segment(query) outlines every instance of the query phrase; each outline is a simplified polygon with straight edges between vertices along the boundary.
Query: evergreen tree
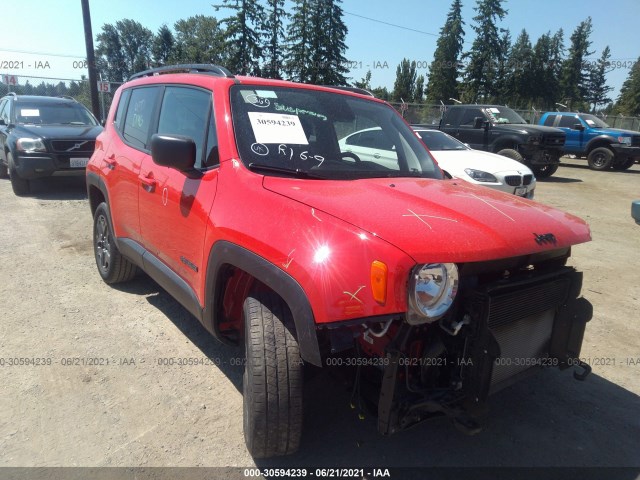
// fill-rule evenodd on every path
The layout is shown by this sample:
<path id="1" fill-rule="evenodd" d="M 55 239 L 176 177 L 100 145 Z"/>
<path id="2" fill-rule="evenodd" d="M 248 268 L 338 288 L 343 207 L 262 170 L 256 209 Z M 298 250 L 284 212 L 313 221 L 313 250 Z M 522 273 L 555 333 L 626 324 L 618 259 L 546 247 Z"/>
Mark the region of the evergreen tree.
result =
<path id="1" fill-rule="evenodd" d="M 260 64 L 263 59 L 262 40 L 264 29 L 264 9 L 258 0 L 222 0 L 222 5 L 214 5 L 214 9 L 226 8 L 232 10 L 234 14 L 222 20 L 226 27 L 226 49 L 228 53 L 227 66 L 234 74 L 261 76 Z"/>
<path id="2" fill-rule="evenodd" d="M 348 32 L 347 27 L 343 20 L 343 11 L 341 6 L 342 0 L 324 0 L 325 8 L 323 23 L 323 29 L 318 32 L 321 36 L 323 40 L 321 43 L 324 54 L 324 60 L 325 68 L 320 72 L 319 83 L 327 85 L 335 85 L 342 86 L 347 84 L 347 77 L 348 69 L 346 66 L 346 59 L 345 55 L 347 48 L 345 40 Z"/>
<path id="3" fill-rule="evenodd" d="M 387 88 L 385 87 L 377 87 L 372 89 L 371 88 L 371 93 L 377 98 L 387 101 L 391 101 L 391 95 Z"/>
<path id="4" fill-rule="evenodd" d="M 504 102 L 503 97 L 510 94 L 507 91 L 506 78 L 508 71 L 509 54 L 511 50 L 511 36 L 510 31 L 507 29 L 502 31 L 502 35 L 500 39 L 500 52 L 497 58 L 495 73 L 494 96 L 501 99 L 501 102 Z"/>
<path id="5" fill-rule="evenodd" d="M 433 61 L 430 66 L 426 94 L 428 103 L 436 103 L 458 97 L 458 84 L 460 56 L 462 52 L 464 35 L 462 15 L 461 11 L 462 7 L 461 0 L 454 0 L 452 4 L 444 25 L 440 31 L 440 35 L 438 39 Z"/>
<path id="6" fill-rule="evenodd" d="M 264 48 L 265 52 L 266 62 L 263 73 L 264 77 L 269 78 L 282 79 L 282 73 L 283 53 L 282 40 L 284 37 L 284 32 L 283 21 L 287 18 L 287 14 L 284 9 L 284 0 L 267 0 L 267 9 L 266 36 L 267 40 Z"/>
<path id="7" fill-rule="evenodd" d="M 416 80 L 413 101 L 415 103 L 422 103 L 424 99 L 425 85 L 425 78 L 423 75 L 419 75 Z"/>
<path id="8" fill-rule="evenodd" d="M 522 107 L 528 106 L 532 103 L 533 99 L 535 79 L 533 73 L 534 54 L 528 33 L 523 29 L 510 50 L 506 66 L 505 86 L 503 99 L 507 103 Z"/>
<path id="9" fill-rule="evenodd" d="M 289 77 L 293 80 L 301 82 L 331 85 L 346 85 L 347 81 L 345 75 L 348 71 L 344 54 L 346 50 L 345 38 L 347 33 L 347 28 L 342 18 L 341 0 L 296 0 L 291 22 L 288 29 L 288 55 L 290 62 L 287 69 Z"/>
<path id="10" fill-rule="evenodd" d="M 550 32 L 543 34 L 538 40 L 533 48 L 532 70 L 531 75 L 533 79 L 531 95 L 532 99 L 532 106 L 536 106 L 540 109 L 545 109 L 549 110 L 555 108 L 555 103 L 561 101 L 562 94 L 560 90 L 560 84 L 559 80 L 562 67 L 562 60 L 564 52 L 564 34 L 562 28 L 552 36 Z"/>
<path id="11" fill-rule="evenodd" d="M 561 78 L 561 88 L 564 96 L 563 100 L 567 102 L 567 105 L 570 110 L 581 108 L 585 102 L 588 92 L 589 73 L 590 69 L 585 59 L 594 52 L 589 51 L 592 42 L 589 39 L 592 29 L 592 20 L 589 16 L 586 20 L 580 23 L 571 36 L 571 44 L 567 58 L 563 64 Z"/>
<path id="12" fill-rule="evenodd" d="M 303 82 L 308 81 L 310 68 L 309 61 L 311 50 L 311 38 L 312 34 L 310 21 L 311 13 L 311 4 L 318 0 L 294 0 L 293 14 L 287 29 L 287 40 L 288 44 L 287 55 L 288 59 L 285 69 L 289 79 L 294 81 Z"/>
<path id="13" fill-rule="evenodd" d="M 396 72 L 396 78 L 393 91 L 391 97 L 393 101 L 398 102 L 404 101 L 404 102 L 408 103 L 413 101 L 415 93 L 415 86 L 417 78 L 416 67 L 416 62 L 414 61 L 410 62 L 406 57 L 398 66 Z"/>
<path id="14" fill-rule="evenodd" d="M 175 37 L 169 28 L 164 24 L 163 24 L 154 38 L 153 43 L 152 50 L 154 65 L 159 66 L 166 65 L 171 57 L 172 57 L 175 44 Z"/>
<path id="15" fill-rule="evenodd" d="M 369 91 L 372 89 L 371 85 L 371 81 L 372 75 L 371 70 L 368 70 L 364 77 L 359 81 L 355 81 L 353 85 L 354 87 L 364 89 Z"/>
<path id="16" fill-rule="evenodd" d="M 174 27 L 176 34 L 174 50 L 171 60 L 176 63 L 201 63 L 224 64 L 226 63 L 224 32 L 222 31 L 216 18 L 212 16 L 197 15 L 188 18 L 179 20 L 175 23 Z"/>
<path id="17" fill-rule="evenodd" d="M 476 37 L 469 52 L 463 57 L 468 59 L 468 64 L 464 76 L 466 83 L 463 97 L 470 102 L 480 100 L 491 101 L 498 93 L 496 83 L 499 63 L 504 54 L 504 39 L 501 35 L 502 30 L 497 27 L 496 22 L 506 17 L 507 11 L 502 6 L 502 0 L 477 0 L 477 4 L 474 8 L 477 14 L 473 19 L 476 24 L 472 27 L 476 34 Z"/>
<path id="18" fill-rule="evenodd" d="M 610 65 L 609 61 L 611 54 L 609 46 L 606 46 L 596 64 L 592 66 L 590 73 L 588 85 L 588 92 L 587 101 L 593 105 L 593 112 L 597 110 L 598 106 L 610 103 L 613 100 L 607 96 L 613 88 L 607 85 L 606 78 L 607 69 Z"/>
<path id="19" fill-rule="evenodd" d="M 632 116 L 636 116 L 640 115 L 640 56 L 630 71 L 629 74 L 622 87 L 614 110 L 622 115 Z"/>

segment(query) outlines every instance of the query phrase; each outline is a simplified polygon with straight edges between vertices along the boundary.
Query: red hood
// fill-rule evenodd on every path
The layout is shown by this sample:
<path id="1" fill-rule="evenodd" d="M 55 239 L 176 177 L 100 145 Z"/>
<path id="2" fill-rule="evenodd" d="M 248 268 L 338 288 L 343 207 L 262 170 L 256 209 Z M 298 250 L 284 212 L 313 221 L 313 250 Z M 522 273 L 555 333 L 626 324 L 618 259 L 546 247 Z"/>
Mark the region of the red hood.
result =
<path id="1" fill-rule="evenodd" d="M 367 179 L 351 181 L 303 180 L 265 176 L 263 184 L 266 189 L 300 202 L 347 222 L 398 247 L 418 262 L 459 262 L 480 261 L 525 255 L 590 241 L 590 229 L 584 221 L 574 216 L 538 203 L 461 181 L 401 178 L 391 179 Z M 536 235 L 550 234 L 555 237 L 556 243 L 536 239 Z"/>

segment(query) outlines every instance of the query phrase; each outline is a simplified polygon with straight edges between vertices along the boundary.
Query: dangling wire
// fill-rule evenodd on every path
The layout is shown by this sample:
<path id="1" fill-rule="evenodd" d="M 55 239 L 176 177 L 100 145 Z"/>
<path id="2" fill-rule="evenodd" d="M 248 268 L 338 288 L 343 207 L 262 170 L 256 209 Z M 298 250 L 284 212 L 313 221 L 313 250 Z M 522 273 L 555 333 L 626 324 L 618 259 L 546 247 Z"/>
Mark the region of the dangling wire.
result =
<path id="1" fill-rule="evenodd" d="M 356 375 L 350 400 L 350 405 L 351 409 L 356 409 L 356 405 L 354 402 L 355 397 L 357 396 L 357 400 L 358 418 L 364 421 L 365 417 L 363 410 L 361 399 L 360 381 L 361 369 L 361 364 L 358 363 L 357 366 Z M 360 356 L 359 344 L 356 341 L 356 353 Z"/>

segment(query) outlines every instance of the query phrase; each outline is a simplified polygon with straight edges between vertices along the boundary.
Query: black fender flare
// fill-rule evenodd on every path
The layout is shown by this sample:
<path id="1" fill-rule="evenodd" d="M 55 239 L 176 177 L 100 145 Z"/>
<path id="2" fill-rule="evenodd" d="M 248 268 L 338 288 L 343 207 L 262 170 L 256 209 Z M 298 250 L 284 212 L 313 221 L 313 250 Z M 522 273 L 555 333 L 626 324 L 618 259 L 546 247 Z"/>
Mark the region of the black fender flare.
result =
<path id="1" fill-rule="evenodd" d="M 104 197 L 110 211 L 110 206 L 108 190 L 103 178 L 103 177 L 93 172 L 87 172 L 86 177 L 86 181 L 87 195 L 92 213 L 97 206 L 98 205 L 92 205 L 91 200 L 91 188 L 94 187 L 100 191 Z"/>
<path id="2" fill-rule="evenodd" d="M 496 138 L 494 142 L 490 146 L 490 152 L 495 153 L 505 148 L 510 148 L 519 151 L 519 146 L 527 142 L 523 142 L 523 139 L 513 134 L 503 135 Z M 517 148 L 512 148 L 515 146 Z"/>
<path id="3" fill-rule="evenodd" d="M 206 275 L 206 290 L 207 294 L 202 318 L 204 326 L 218 338 L 222 338 L 217 329 L 217 320 L 220 315 L 223 295 L 224 281 L 220 281 L 221 271 L 227 265 L 241 269 L 266 285 L 282 297 L 289 307 L 293 317 L 301 356 L 303 360 L 317 366 L 322 366 L 322 362 L 317 335 L 317 331 L 312 309 L 309 301 L 300 284 L 291 276 L 275 265 L 264 258 L 239 245 L 222 240 L 214 244 L 209 254 Z"/>
<path id="4" fill-rule="evenodd" d="M 617 139 L 609 135 L 600 135 L 593 138 L 587 143 L 585 150 L 585 154 L 588 154 L 592 149 L 600 147 L 604 147 L 610 145 L 614 143 L 618 143 Z"/>

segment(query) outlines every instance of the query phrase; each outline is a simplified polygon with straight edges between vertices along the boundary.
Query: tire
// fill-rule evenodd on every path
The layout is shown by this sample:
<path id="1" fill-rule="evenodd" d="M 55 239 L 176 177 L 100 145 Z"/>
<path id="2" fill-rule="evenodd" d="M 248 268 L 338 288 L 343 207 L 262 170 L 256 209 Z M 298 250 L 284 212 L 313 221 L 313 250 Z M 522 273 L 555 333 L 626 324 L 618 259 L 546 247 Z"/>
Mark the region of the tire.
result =
<path id="1" fill-rule="evenodd" d="M 270 291 L 257 291 L 251 293 L 245 300 L 243 307 L 246 361 L 243 379 L 243 422 L 245 442 L 248 450 L 254 458 L 264 458 L 291 454 L 298 451 L 302 429 L 303 405 L 302 399 L 303 367 L 293 325 L 293 318 L 287 305 L 278 295 Z"/>
<path id="2" fill-rule="evenodd" d="M 502 149 L 497 152 L 497 154 L 498 154 L 517 161 L 521 163 L 524 163 L 524 159 L 523 157 L 517 150 L 513 149 Z"/>
<path id="3" fill-rule="evenodd" d="M 531 170 L 533 171 L 536 178 L 539 179 L 543 179 L 548 178 L 554 174 L 557 170 L 560 164 L 555 164 L 539 165 L 535 165 L 531 166 Z"/>
<path id="4" fill-rule="evenodd" d="M 7 153 L 7 157 L 8 171 L 13 191 L 15 195 L 19 196 L 23 196 L 29 194 L 30 190 L 30 180 L 21 178 L 17 172 L 13 163 L 13 158 L 11 153 Z"/>
<path id="5" fill-rule="evenodd" d="M 614 162 L 612 166 L 613 170 L 622 171 L 629 169 L 629 168 L 635 164 L 635 157 L 628 157 L 628 158 L 622 161 L 618 162 Z"/>
<path id="6" fill-rule="evenodd" d="M 97 206 L 94 216 L 93 239 L 95 260 L 101 277 L 108 284 L 113 284 L 128 281 L 134 278 L 137 272 L 137 267 L 127 259 L 121 255 L 115 243 L 112 226 L 107 206 L 104 202 Z"/>
<path id="7" fill-rule="evenodd" d="M 614 158 L 614 154 L 609 148 L 603 147 L 599 147 L 594 149 L 589 153 L 587 158 L 589 166 L 591 169 L 599 171 L 605 170 L 611 167 Z"/>

